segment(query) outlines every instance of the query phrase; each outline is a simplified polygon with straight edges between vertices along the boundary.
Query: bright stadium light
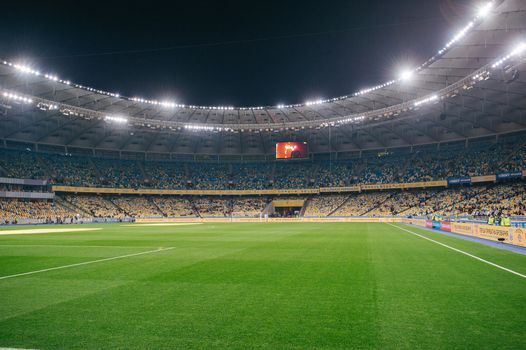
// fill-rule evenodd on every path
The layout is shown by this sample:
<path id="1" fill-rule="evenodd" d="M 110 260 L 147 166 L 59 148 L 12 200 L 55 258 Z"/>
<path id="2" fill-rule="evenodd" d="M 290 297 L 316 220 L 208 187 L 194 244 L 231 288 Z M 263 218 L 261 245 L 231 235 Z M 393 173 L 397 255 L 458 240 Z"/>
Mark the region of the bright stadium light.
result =
<path id="1" fill-rule="evenodd" d="M 414 74 L 414 71 L 412 70 L 406 69 L 401 72 L 399 77 L 401 81 L 409 81 L 413 78 Z"/>
<path id="2" fill-rule="evenodd" d="M 323 103 L 325 102 L 321 99 L 317 99 L 319 100 L 308 101 L 304 104 L 307 106 L 318 105 Z"/>
<path id="3" fill-rule="evenodd" d="M 35 70 L 28 66 L 23 64 L 14 64 L 13 67 L 18 70 L 24 73 L 32 74 L 38 76 L 42 75 L 41 74 L 38 70 Z"/>
<path id="4" fill-rule="evenodd" d="M 487 17 L 490 13 L 493 7 L 493 3 L 491 2 L 489 2 L 485 4 L 481 6 L 480 6 L 477 12 L 477 17 L 479 18 L 483 18 Z"/>
<path id="5" fill-rule="evenodd" d="M 418 107 L 422 105 L 431 103 L 435 102 L 439 100 L 439 96 L 437 95 L 433 95 L 431 96 L 430 96 L 421 100 L 415 102 L 414 105 L 416 107 Z"/>
<path id="6" fill-rule="evenodd" d="M 122 124 L 127 123 L 128 121 L 128 119 L 123 117 L 115 116 L 106 116 L 105 119 L 106 121 L 111 122 Z"/>
<path id="7" fill-rule="evenodd" d="M 523 54 L 526 50 L 526 42 L 523 42 L 518 45 L 517 46 L 511 53 L 512 56 L 518 56 Z"/>

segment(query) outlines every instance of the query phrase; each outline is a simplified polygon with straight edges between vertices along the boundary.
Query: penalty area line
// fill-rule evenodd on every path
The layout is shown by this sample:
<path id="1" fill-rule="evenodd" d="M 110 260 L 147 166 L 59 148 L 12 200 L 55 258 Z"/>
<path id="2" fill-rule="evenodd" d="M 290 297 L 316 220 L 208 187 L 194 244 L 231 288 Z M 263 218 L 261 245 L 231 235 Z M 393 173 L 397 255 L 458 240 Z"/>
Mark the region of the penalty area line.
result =
<path id="1" fill-rule="evenodd" d="M 44 269 L 27 272 L 16 274 L 4 276 L 0 276 L 0 280 L 29 275 L 41 273 L 51 271 L 69 268 L 81 266 L 103 262 L 121 259 L 143 255 L 157 253 L 170 250 L 175 249 L 175 247 L 170 247 L 166 248 L 159 248 L 159 249 L 124 255 L 95 260 L 78 263 L 74 264 L 66 265 Z"/>
<path id="2" fill-rule="evenodd" d="M 489 261 L 469 253 L 459 249 L 453 247 L 443 243 L 427 237 L 410 230 L 401 227 L 390 223 L 387 224 L 409 233 L 444 247 L 462 254 L 470 257 L 474 259 L 495 267 L 518 276 L 526 279 L 526 275 L 520 273 L 502 266 Z"/>

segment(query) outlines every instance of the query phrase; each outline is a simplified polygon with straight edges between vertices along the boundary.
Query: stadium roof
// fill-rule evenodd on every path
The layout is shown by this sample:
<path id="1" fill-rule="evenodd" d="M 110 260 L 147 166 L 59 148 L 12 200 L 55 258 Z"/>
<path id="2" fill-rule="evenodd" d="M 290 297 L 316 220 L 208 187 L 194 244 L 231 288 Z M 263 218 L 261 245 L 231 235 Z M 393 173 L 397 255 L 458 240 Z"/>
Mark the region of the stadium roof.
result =
<path id="1" fill-rule="evenodd" d="M 309 142 L 311 151 L 318 153 L 390 148 L 468 139 L 526 130 L 526 76 L 522 73 L 525 67 L 526 47 L 526 2 L 519 0 L 500 0 L 487 2 L 474 17 L 459 25 L 460 29 L 450 42 L 437 49 L 437 54 L 419 67 L 404 73 L 399 79 L 341 97 L 295 105 L 258 107 L 214 107 L 179 105 L 172 102 L 130 98 L 80 85 L 14 62 L 4 61 L 0 65 L 0 110 L 3 114 L 0 135 L 5 144 L 12 141 L 73 147 L 157 153 L 257 155 L 273 153 L 275 140 L 299 140 Z"/>

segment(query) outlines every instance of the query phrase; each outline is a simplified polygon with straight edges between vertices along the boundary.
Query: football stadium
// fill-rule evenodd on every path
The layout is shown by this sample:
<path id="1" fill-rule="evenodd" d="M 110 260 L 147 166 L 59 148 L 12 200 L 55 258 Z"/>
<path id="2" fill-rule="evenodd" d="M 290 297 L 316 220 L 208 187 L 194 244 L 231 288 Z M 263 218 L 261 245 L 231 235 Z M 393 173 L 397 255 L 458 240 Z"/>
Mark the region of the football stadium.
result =
<path id="1" fill-rule="evenodd" d="M 378 26 L 394 5 L 376 13 L 374 1 L 352 16 L 357 23 L 371 23 L 371 27 L 316 31 L 290 35 L 283 31 L 248 40 L 231 39 L 214 23 L 180 33 L 183 24 L 172 26 L 168 33 L 195 38 L 199 30 L 210 30 L 220 41 L 165 47 L 157 40 L 144 50 L 116 49 L 66 56 L 51 48 L 20 55 L 29 34 L 11 39 L 1 35 L 0 55 L 0 349 L 525 349 L 526 340 L 526 0 L 455 1 L 400 2 L 410 19 Z M 252 105 L 242 101 L 263 101 L 296 85 L 299 94 L 307 94 L 308 80 L 288 78 L 299 62 L 286 66 L 274 91 L 265 65 L 282 65 L 265 59 L 265 49 L 280 45 L 306 49 L 294 58 L 314 59 L 315 42 L 328 41 L 327 61 L 338 55 L 337 43 L 356 31 L 376 49 L 369 60 L 357 43 L 350 54 L 371 68 L 353 68 L 356 76 L 340 73 L 341 66 L 329 64 L 335 75 L 312 74 L 329 86 L 339 79 L 361 88 L 299 102 Z M 204 61 L 227 67 L 239 65 L 238 51 L 262 58 L 250 68 L 259 74 L 254 82 L 237 77 L 216 82 L 230 94 L 240 94 L 239 105 L 186 104 L 173 93 L 154 93 L 172 79 L 168 72 L 158 73 L 161 59 L 173 60 L 189 51 L 199 54 L 188 74 L 198 80 L 209 74 Z M 75 40 L 75 27 L 57 7 L 65 22 L 39 32 L 55 36 L 59 46 L 90 47 L 82 36 Z M 375 66 L 372 56 L 407 47 L 419 50 L 417 58 L 388 68 Z M 1 29 L 21 23 L 25 29 L 54 21 L 38 6 L 42 18 L 5 16 Z M 461 9 L 452 17 L 418 18 L 433 7 Z M 322 25 L 345 15 L 343 2 L 341 11 L 316 9 Z M 180 21 L 199 22 L 199 14 L 181 9 Z M 403 32 L 395 46 L 373 38 Z M 277 28 L 278 18 L 258 18 L 256 6 L 246 13 Z M 118 36 L 107 38 L 117 42 L 134 33 L 136 22 Z M 144 77 L 150 74 L 166 74 L 166 79 L 156 85 Z M 89 29 L 96 40 L 103 40 L 96 18 Z M 213 101 L 213 88 L 199 92 L 204 101 Z M 141 29 L 158 25 L 145 14 Z M 243 21 L 241 12 L 228 17 L 228 22 Z M 278 16 L 295 17 L 288 7 Z M 214 15 L 204 10 L 202 24 Z M 183 79 L 191 91 L 198 83 Z M 136 72 L 127 71 L 129 66 L 140 65 Z M 306 19 L 312 9 L 305 3 Z"/>

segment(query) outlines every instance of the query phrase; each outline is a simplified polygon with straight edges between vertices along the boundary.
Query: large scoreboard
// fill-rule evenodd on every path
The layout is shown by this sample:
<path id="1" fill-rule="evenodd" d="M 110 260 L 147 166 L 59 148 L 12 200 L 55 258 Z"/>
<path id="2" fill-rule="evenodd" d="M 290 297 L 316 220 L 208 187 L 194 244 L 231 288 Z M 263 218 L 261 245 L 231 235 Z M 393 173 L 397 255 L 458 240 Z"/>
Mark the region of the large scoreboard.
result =
<path id="1" fill-rule="evenodd" d="M 309 154 L 308 153 L 308 146 L 306 142 L 278 142 L 276 145 L 276 159 L 295 159 L 308 158 Z"/>

